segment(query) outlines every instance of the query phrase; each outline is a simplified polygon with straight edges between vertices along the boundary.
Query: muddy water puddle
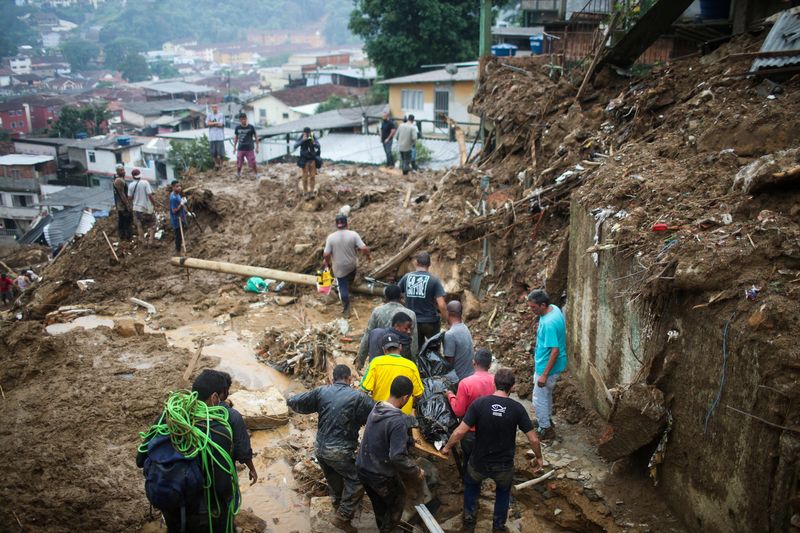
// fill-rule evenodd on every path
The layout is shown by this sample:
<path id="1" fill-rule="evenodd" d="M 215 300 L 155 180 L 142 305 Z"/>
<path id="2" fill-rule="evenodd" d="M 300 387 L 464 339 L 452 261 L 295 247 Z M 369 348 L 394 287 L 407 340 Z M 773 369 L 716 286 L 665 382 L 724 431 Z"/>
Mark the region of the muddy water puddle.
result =
<path id="1" fill-rule="evenodd" d="M 94 329 L 98 327 L 105 327 L 114 328 L 114 318 L 94 315 L 80 316 L 71 322 L 50 324 L 46 328 L 47 333 L 51 335 L 58 335 L 66 333 L 79 328 L 85 329 Z"/>

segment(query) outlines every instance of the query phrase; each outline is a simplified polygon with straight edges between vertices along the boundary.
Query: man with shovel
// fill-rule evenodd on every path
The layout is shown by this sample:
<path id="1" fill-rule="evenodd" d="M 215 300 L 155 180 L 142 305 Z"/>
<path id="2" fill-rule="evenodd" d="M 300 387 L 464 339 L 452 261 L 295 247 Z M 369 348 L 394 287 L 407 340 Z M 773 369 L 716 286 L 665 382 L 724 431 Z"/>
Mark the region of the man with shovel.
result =
<path id="1" fill-rule="evenodd" d="M 173 180 L 171 184 L 172 191 L 169 197 L 169 203 L 171 222 L 175 238 L 176 253 L 180 253 L 185 250 L 184 233 L 186 226 L 186 220 L 187 211 L 186 209 L 187 199 L 181 195 L 182 189 L 179 181 Z"/>

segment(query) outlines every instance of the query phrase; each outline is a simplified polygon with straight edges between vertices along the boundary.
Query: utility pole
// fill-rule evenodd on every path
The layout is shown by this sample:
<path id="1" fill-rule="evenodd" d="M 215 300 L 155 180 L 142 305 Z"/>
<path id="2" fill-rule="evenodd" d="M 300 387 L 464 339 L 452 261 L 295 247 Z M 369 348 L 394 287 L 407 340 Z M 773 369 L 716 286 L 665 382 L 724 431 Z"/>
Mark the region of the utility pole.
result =
<path id="1" fill-rule="evenodd" d="M 492 16 L 491 9 L 491 0 L 481 0 L 480 15 L 480 30 L 479 55 L 481 57 L 491 54 L 491 49 L 492 38 L 491 31 Z"/>

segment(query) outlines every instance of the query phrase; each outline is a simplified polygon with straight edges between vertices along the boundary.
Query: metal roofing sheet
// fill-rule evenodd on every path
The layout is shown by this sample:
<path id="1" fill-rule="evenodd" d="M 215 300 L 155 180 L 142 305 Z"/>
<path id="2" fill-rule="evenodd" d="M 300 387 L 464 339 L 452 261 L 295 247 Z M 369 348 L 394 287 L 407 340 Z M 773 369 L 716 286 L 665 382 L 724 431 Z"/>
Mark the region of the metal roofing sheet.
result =
<path id="1" fill-rule="evenodd" d="M 15 154 L 10 154 L 8 155 L 0 156 L 0 165 L 6 166 L 17 165 L 34 165 L 54 160 L 53 156 L 37 155 Z"/>
<path id="2" fill-rule="evenodd" d="M 77 206 L 86 207 L 97 210 L 110 210 L 114 205 L 113 193 L 111 189 L 95 187 L 67 186 L 56 192 L 46 194 L 40 205 L 53 206 L 73 207 Z"/>
<path id="3" fill-rule="evenodd" d="M 761 47 L 761 52 L 770 52 L 796 50 L 800 49 L 800 14 L 792 10 L 786 10 L 781 13 Z M 751 68 L 751 73 L 763 68 L 773 68 L 791 65 L 800 64 L 800 54 L 782 57 L 760 58 L 753 61 Z"/>
<path id="4" fill-rule="evenodd" d="M 412 83 L 441 82 L 470 81 L 477 79 L 478 71 L 478 67 L 459 67 L 455 74 L 448 73 L 446 69 L 435 70 L 418 74 L 384 80 L 378 83 L 387 84 Z"/>
<path id="5" fill-rule="evenodd" d="M 313 115 L 275 126 L 265 128 L 263 134 L 268 136 L 302 132 L 304 128 L 308 127 L 316 131 L 360 126 L 362 122 L 362 115 L 375 118 L 379 117 L 384 111 L 388 111 L 388 104 L 334 110 Z"/>

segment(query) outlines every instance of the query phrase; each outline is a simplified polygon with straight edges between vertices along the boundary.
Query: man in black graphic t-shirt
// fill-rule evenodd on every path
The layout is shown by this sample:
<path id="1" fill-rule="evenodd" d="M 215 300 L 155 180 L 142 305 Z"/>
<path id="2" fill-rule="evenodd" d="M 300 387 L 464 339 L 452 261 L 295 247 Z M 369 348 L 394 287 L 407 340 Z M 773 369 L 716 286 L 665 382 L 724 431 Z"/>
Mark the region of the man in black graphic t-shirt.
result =
<path id="1" fill-rule="evenodd" d="M 496 497 L 493 518 L 493 531 L 504 531 L 508 512 L 514 469 L 514 457 L 516 449 L 516 434 L 517 428 L 526 434 L 536 457 L 539 471 L 542 467 L 543 459 L 537 433 L 524 407 L 518 402 L 507 397 L 516 381 L 512 369 L 500 368 L 495 375 L 495 394 L 478 398 L 469 407 L 461 423 L 453 433 L 442 451 L 446 455 L 471 429 L 475 427 L 475 442 L 464 477 L 464 530 L 474 531 L 481 482 L 489 477 L 496 482 Z"/>
<path id="2" fill-rule="evenodd" d="M 405 305 L 416 314 L 417 322 L 418 344 L 421 349 L 426 339 L 430 338 L 440 332 L 441 316 L 447 316 L 444 287 L 439 279 L 428 272 L 431 264 L 431 258 L 429 252 L 420 252 L 415 259 L 416 271 L 408 273 L 397 283 L 405 297 Z"/>

